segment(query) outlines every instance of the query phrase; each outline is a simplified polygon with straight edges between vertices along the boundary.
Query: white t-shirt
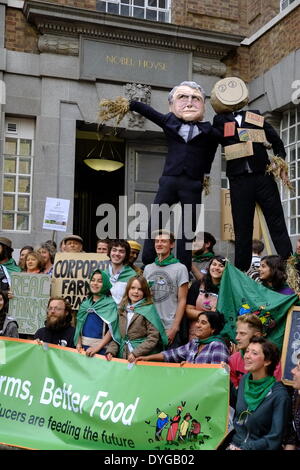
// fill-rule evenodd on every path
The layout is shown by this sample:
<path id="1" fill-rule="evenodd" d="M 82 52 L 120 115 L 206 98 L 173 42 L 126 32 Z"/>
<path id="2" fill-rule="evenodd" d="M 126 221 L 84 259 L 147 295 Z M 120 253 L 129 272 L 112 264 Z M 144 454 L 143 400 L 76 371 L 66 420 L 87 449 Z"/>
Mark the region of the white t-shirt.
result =
<path id="1" fill-rule="evenodd" d="M 154 263 L 147 265 L 144 270 L 144 276 L 147 280 L 153 282 L 151 289 L 156 307 L 162 322 L 166 330 L 171 328 L 176 313 L 178 302 L 178 289 L 184 284 L 189 282 L 189 275 L 186 266 L 179 262 L 161 267 Z"/>

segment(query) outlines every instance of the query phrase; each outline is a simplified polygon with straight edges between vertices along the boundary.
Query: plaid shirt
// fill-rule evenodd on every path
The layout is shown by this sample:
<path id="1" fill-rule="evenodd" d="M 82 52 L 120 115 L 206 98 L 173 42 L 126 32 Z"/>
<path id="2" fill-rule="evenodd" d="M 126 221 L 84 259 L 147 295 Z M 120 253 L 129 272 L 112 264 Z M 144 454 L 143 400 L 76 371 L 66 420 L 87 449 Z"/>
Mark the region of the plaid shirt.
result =
<path id="1" fill-rule="evenodd" d="M 219 341 L 214 341 L 204 346 L 200 353 L 198 353 L 198 347 L 197 340 L 193 339 L 193 340 L 184 345 L 177 348 L 168 350 L 163 352 L 165 362 L 179 362 L 184 361 L 192 363 L 203 364 L 218 364 L 222 362 L 222 361 L 228 363 L 229 357 L 229 350 L 223 342 Z"/>

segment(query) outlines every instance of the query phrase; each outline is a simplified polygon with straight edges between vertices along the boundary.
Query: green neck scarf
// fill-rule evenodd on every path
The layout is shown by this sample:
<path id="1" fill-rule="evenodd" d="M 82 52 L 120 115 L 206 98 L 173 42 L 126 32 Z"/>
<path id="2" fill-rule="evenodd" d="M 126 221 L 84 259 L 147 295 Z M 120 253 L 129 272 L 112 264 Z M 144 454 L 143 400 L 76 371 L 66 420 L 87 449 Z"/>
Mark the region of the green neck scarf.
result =
<path id="1" fill-rule="evenodd" d="M 165 332 L 165 330 L 154 304 L 146 304 L 146 299 L 142 299 L 135 304 L 131 304 L 134 306 L 134 313 L 141 315 L 146 319 L 159 331 L 162 344 L 164 349 L 168 343 L 168 338 Z M 146 340 L 146 337 L 142 338 L 137 338 L 129 340 L 127 334 L 123 339 L 118 330 L 114 336 L 119 337 L 119 350 L 118 357 L 123 358 L 123 353 L 124 347 L 129 341 L 134 349 L 140 344 Z"/>
<path id="2" fill-rule="evenodd" d="M 158 257 L 156 257 L 155 262 L 155 264 L 162 267 L 165 266 L 172 264 L 178 263 L 180 261 L 176 258 L 175 258 L 173 254 L 171 253 L 168 257 L 161 261 L 160 262 Z"/>
<path id="3" fill-rule="evenodd" d="M 136 276 L 137 274 L 135 270 L 129 266 L 124 264 L 119 274 L 113 274 L 111 265 L 109 265 L 109 268 L 105 271 L 113 282 L 126 282 L 132 277 Z M 112 280 L 116 279 L 115 280 L 115 281 Z"/>
<path id="4" fill-rule="evenodd" d="M 248 373 L 245 378 L 244 395 L 245 400 L 247 405 L 248 411 L 252 412 L 255 411 L 264 399 L 272 387 L 276 380 L 274 376 L 268 376 L 264 378 L 257 380 L 252 380 L 252 374 Z"/>
<path id="5" fill-rule="evenodd" d="M 7 269 L 8 273 L 11 272 L 21 272 L 21 268 L 17 265 L 13 258 L 12 258 L 7 261 L 2 263 L 1 264 Z"/>
<path id="6" fill-rule="evenodd" d="M 223 338 L 219 335 L 214 335 L 204 339 L 197 339 L 195 340 L 196 344 L 202 345 L 203 344 L 208 344 L 215 341 L 224 342 Z"/>
<path id="7" fill-rule="evenodd" d="M 194 254 L 192 259 L 194 262 L 198 262 L 207 261 L 214 257 L 215 255 L 215 254 L 211 252 L 206 252 L 208 253 L 198 254 Z"/>

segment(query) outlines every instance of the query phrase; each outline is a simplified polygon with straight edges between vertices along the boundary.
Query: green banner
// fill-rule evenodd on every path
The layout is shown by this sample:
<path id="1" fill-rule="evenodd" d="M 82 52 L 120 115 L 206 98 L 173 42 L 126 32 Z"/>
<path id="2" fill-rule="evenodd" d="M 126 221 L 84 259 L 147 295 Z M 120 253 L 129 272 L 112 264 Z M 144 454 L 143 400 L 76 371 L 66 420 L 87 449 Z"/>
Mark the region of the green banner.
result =
<path id="1" fill-rule="evenodd" d="M 29 340 L 0 339 L 0 443 L 39 450 L 166 450 L 180 450 L 215 449 L 226 435 L 227 430 L 229 391 L 229 375 L 220 365 L 190 365 L 145 363 L 131 366 L 127 361 L 121 360 L 108 361 L 99 355 L 91 358 L 70 349 L 51 345 L 38 345 Z"/>

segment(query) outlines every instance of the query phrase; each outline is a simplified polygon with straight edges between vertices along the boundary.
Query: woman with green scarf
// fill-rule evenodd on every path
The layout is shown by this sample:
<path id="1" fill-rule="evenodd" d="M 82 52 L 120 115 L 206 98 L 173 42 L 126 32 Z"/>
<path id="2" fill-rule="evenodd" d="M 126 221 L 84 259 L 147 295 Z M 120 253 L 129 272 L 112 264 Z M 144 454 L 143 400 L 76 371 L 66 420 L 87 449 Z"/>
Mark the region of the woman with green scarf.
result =
<path id="1" fill-rule="evenodd" d="M 129 279 L 126 289 L 119 308 L 119 319 L 118 328 L 114 335 L 115 337 L 119 337 L 119 339 L 110 343 L 107 348 L 106 353 L 107 360 L 110 360 L 113 356 L 126 359 L 130 362 L 134 362 L 137 356 L 149 354 L 156 350 L 160 350 L 168 344 L 168 340 L 162 323 L 160 319 L 153 301 L 150 289 L 146 279 L 142 275 L 137 275 Z"/>
<path id="2" fill-rule="evenodd" d="M 280 357 L 277 346 L 264 338 L 265 337 L 252 337 L 244 356 L 245 370 L 248 372 L 241 380 L 238 391 L 234 421 L 234 429 L 231 443 L 227 449 L 230 450 L 280 450 L 282 446 L 282 442 L 287 428 L 291 407 L 291 400 L 285 387 L 281 382 L 277 382 L 273 374 Z"/>
<path id="3" fill-rule="evenodd" d="M 203 312 L 199 314 L 195 330 L 196 338 L 184 345 L 179 347 L 148 356 L 138 357 L 136 361 L 149 361 L 172 362 L 178 362 L 183 363 L 185 362 L 201 364 L 220 364 L 222 361 L 228 363 L 229 357 L 229 351 L 227 347 L 219 333 L 220 333 L 224 326 L 224 319 L 223 315 L 216 311 L 212 311 L 208 312 Z"/>
<path id="4" fill-rule="evenodd" d="M 105 347 L 111 340 L 116 329 L 118 321 L 118 313 L 117 306 L 111 295 L 110 290 L 112 286 L 108 276 L 104 271 L 98 269 L 93 272 L 90 279 L 90 294 L 82 303 L 77 314 L 74 342 L 78 351 L 85 350 L 87 356 L 92 356 L 97 353 L 101 354 L 105 354 Z"/>

